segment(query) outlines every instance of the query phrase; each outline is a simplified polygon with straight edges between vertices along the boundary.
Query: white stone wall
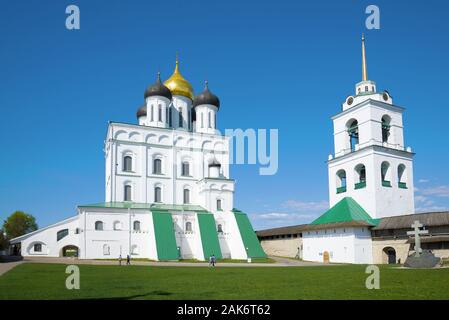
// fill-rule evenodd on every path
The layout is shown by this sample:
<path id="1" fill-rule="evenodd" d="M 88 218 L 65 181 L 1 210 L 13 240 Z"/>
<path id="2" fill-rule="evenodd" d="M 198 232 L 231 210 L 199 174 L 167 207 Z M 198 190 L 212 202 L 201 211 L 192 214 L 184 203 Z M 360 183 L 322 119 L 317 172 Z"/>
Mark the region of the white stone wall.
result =
<path id="1" fill-rule="evenodd" d="M 307 261 L 323 262 L 323 255 L 326 250 L 329 254 L 330 262 L 339 263 L 367 264 L 372 263 L 372 245 L 370 231 L 366 228 L 338 228 L 315 231 L 307 231 L 303 232 L 303 259 Z"/>
<path id="2" fill-rule="evenodd" d="M 303 258 L 302 254 L 303 250 L 301 249 L 303 244 L 302 242 L 302 238 L 299 237 L 295 238 L 279 239 L 261 240 L 260 242 L 263 249 L 265 253 L 269 256 L 274 256 L 295 258 L 298 254 L 299 250 L 299 255 L 301 259 Z"/>

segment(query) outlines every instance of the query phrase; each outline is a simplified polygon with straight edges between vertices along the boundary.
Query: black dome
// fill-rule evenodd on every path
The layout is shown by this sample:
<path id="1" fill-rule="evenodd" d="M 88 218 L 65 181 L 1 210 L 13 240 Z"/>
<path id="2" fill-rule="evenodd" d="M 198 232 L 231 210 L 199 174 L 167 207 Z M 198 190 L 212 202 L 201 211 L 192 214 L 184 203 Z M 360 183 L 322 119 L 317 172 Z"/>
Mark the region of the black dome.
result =
<path id="1" fill-rule="evenodd" d="M 195 97 L 193 101 L 193 107 L 195 107 L 201 105 L 208 104 L 213 105 L 219 108 L 220 104 L 219 98 L 211 92 L 210 92 L 208 87 L 208 83 L 206 80 L 206 83 L 204 91 Z"/>
<path id="2" fill-rule="evenodd" d="M 170 101 L 172 98 L 172 94 L 169 88 L 168 88 L 163 84 L 161 83 L 160 78 L 160 73 L 158 73 L 158 75 L 156 83 L 150 86 L 145 90 L 144 97 L 145 99 L 150 96 L 162 96 L 168 98 Z"/>
<path id="3" fill-rule="evenodd" d="M 138 109 L 136 114 L 137 118 L 140 118 L 142 116 L 146 116 L 147 114 L 147 109 L 145 104 L 143 105 Z"/>

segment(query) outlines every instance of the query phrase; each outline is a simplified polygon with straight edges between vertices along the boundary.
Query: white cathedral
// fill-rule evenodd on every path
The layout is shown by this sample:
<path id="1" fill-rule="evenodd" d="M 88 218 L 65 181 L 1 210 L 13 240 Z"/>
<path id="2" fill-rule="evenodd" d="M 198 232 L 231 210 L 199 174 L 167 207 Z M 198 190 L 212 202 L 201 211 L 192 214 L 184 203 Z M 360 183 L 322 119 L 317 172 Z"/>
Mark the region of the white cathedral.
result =
<path id="1" fill-rule="evenodd" d="M 217 131 L 217 115 L 221 102 L 208 88 L 207 81 L 204 91 L 195 97 L 191 84 L 179 73 L 179 63 L 177 58 L 174 74 L 162 84 L 159 73 L 156 83 L 148 87 L 144 94 L 144 104 L 137 111 L 137 124 L 109 122 L 104 148 L 105 156 L 105 202 L 79 206 L 76 216 L 14 239 L 10 243 L 18 247 L 22 256 L 38 256 L 57 257 L 74 255 L 82 259 L 116 259 L 120 256 L 156 260 L 171 260 L 188 259 L 207 260 L 212 254 L 218 258 L 241 259 L 266 257 L 246 214 L 234 208 L 233 199 L 235 181 L 229 178 L 229 138 Z"/>

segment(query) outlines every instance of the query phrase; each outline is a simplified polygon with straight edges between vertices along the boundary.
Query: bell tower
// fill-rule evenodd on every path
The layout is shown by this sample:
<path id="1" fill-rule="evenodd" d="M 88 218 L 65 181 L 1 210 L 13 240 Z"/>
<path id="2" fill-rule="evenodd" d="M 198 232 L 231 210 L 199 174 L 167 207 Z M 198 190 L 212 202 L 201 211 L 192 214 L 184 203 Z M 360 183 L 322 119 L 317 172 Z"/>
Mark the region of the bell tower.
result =
<path id="1" fill-rule="evenodd" d="M 362 34 L 362 81 L 356 84 L 354 95 L 348 96 L 342 105 L 342 112 L 332 117 L 334 128 L 334 155 L 330 155 L 328 161 L 329 185 L 329 198 L 331 207 L 345 197 L 351 197 L 355 200 L 374 218 L 403 215 L 414 213 L 413 156 L 411 149 L 404 146 L 403 123 L 403 116 L 404 108 L 393 104 L 392 98 L 387 91 L 377 92 L 376 83 L 368 79 L 365 43 L 365 39 Z"/>

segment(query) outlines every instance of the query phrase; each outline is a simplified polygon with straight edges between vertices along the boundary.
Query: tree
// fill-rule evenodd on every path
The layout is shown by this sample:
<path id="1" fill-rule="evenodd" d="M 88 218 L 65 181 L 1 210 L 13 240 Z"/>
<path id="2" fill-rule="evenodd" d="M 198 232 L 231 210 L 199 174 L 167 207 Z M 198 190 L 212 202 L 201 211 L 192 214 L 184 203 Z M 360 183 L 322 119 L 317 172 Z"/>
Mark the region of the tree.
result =
<path id="1" fill-rule="evenodd" d="M 30 232 L 37 230 L 38 227 L 35 220 L 35 217 L 22 211 L 16 211 L 9 216 L 5 221 L 3 227 L 4 233 L 5 231 L 7 239 L 12 239 Z"/>

